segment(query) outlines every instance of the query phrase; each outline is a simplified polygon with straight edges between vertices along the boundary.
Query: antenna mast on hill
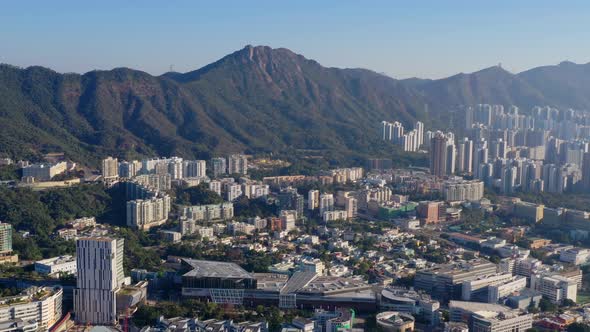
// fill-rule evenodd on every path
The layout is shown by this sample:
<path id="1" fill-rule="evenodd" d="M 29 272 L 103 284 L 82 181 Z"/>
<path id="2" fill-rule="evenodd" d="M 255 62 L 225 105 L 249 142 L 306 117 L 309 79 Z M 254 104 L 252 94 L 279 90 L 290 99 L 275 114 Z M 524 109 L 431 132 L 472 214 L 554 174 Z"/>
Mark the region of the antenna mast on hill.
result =
<path id="1" fill-rule="evenodd" d="M 174 71 L 174 66 L 172 63 L 169 68 L 169 71 L 172 72 Z"/>

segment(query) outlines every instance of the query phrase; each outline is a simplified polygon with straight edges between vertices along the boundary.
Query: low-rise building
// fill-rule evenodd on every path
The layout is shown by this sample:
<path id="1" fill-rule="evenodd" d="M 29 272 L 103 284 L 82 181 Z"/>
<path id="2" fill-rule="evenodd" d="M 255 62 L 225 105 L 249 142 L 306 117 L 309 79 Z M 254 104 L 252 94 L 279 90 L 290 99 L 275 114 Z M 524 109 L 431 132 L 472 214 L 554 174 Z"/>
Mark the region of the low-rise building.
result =
<path id="1" fill-rule="evenodd" d="M 16 322 L 21 321 L 26 322 L 33 321 L 37 324 L 39 329 L 48 330 L 62 318 L 62 312 L 63 290 L 61 287 L 30 287 L 18 295 L 0 298 L 0 322 Z"/>
<path id="2" fill-rule="evenodd" d="M 162 240 L 173 243 L 180 242 L 183 235 L 179 232 L 167 230 L 160 230 L 159 233 Z"/>
<path id="3" fill-rule="evenodd" d="M 335 210 L 333 211 L 325 211 L 322 216 L 324 222 L 341 220 L 345 220 L 348 219 L 348 214 L 346 210 Z"/>
<path id="4" fill-rule="evenodd" d="M 52 164 L 44 163 L 34 164 L 23 167 L 22 172 L 23 178 L 34 178 L 35 181 L 49 181 L 56 175 L 64 173 L 67 169 L 67 163 L 63 161 Z"/>
<path id="5" fill-rule="evenodd" d="M 204 221 L 208 222 L 218 220 L 228 220 L 234 217 L 234 210 L 233 203 L 229 202 L 219 204 L 200 205 L 190 206 L 185 206 L 180 209 L 180 215 L 189 219 L 192 219 L 196 221 Z"/>
<path id="6" fill-rule="evenodd" d="M 577 302 L 577 283 L 574 281 L 562 276 L 555 274 L 556 275 L 538 274 L 531 275 L 530 288 L 539 292 L 546 298 L 555 303 L 561 303 L 563 300 L 568 299 Z"/>
<path id="7" fill-rule="evenodd" d="M 576 265 L 580 265 L 586 263 L 590 257 L 590 250 L 586 249 L 578 248 L 574 248 L 562 251 L 561 251 L 559 259 L 564 262 L 570 263 Z"/>
<path id="8" fill-rule="evenodd" d="M 59 256 L 38 261 L 35 262 L 35 271 L 38 273 L 47 275 L 52 276 L 58 276 L 62 274 L 69 274 L 73 275 L 76 274 L 76 258 L 70 255 L 65 255 L 63 256 Z"/>
<path id="9" fill-rule="evenodd" d="M 413 316 L 408 314 L 392 311 L 388 311 L 377 314 L 376 319 L 377 324 L 383 331 L 388 332 L 410 332 L 414 330 L 414 324 L 415 320 Z"/>
<path id="10" fill-rule="evenodd" d="M 480 311 L 473 313 L 471 327 L 470 331 L 479 332 L 493 332 L 516 331 L 525 331 L 532 328 L 533 316 L 532 314 L 520 314 L 520 312 L 510 312 L 508 313 L 504 312 L 496 313 L 498 312 Z"/>

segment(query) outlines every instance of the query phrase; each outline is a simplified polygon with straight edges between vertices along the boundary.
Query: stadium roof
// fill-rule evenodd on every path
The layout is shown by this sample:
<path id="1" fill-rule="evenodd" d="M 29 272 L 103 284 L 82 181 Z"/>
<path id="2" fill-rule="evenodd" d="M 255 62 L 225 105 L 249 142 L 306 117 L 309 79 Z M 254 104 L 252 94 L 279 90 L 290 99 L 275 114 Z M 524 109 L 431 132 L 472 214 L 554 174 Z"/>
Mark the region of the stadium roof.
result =
<path id="1" fill-rule="evenodd" d="M 246 271 L 238 265 L 234 263 L 202 260 L 198 260 L 183 258 L 183 261 L 192 267 L 192 270 L 183 275 L 184 276 L 203 278 L 214 278 L 233 279 L 254 278 L 254 276 Z"/>

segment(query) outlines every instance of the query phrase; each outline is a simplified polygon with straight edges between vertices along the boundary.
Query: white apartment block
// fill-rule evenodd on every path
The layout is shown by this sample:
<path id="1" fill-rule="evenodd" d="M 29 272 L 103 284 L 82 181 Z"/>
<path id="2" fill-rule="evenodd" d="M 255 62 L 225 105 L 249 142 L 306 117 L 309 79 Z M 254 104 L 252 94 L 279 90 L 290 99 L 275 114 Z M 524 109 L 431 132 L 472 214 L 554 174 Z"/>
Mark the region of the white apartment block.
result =
<path id="1" fill-rule="evenodd" d="M 199 234 L 203 238 L 205 237 L 212 238 L 214 234 L 213 229 L 214 228 L 197 225 L 195 220 L 191 219 L 187 219 L 186 217 L 181 217 L 179 221 L 179 225 L 180 232 L 183 236 L 195 234 Z"/>
<path id="2" fill-rule="evenodd" d="M 182 158 L 174 157 L 172 157 L 167 163 L 163 163 L 159 165 L 156 166 L 156 173 L 160 173 L 158 170 L 158 166 L 162 166 L 163 173 L 165 173 L 166 167 L 167 165 L 167 171 L 170 175 L 173 180 L 176 180 L 184 178 L 184 170 L 185 170 L 184 166 L 185 166 L 184 162 Z"/>
<path id="3" fill-rule="evenodd" d="M 127 213 L 126 217 L 128 226 L 143 230 L 148 230 L 152 227 L 164 224 L 167 220 L 171 206 L 171 199 L 167 194 L 162 197 L 155 197 L 150 199 L 142 200 L 141 199 L 129 201 L 126 204 Z"/>
<path id="4" fill-rule="evenodd" d="M 207 222 L 215 220 L 228 220 L 234 217 L 234 212 L 233 203 L 229 202 L 225 202 L 227 203 L 217 204 L 202 205 L 188 206 L 182 207 L 181 212 L 180 210 L 181 217 L 185 217 L 197 221 L 207 221 Z"/>
<path id="5" fill-rule="evenodd" d="M 343 168 L 331 170 L 328 173 L 332 176 L 335 183 L 339 183 L 354 182 L 363 178 L 363 169 L 360 167 L 354 167 L 352 168 Z"/>
<path id="6" fill-rule="evenodd" d="M 268 196 L 269 194 L 270 188 L 269 190 L 269 185 L 253 183 L 244 183 L 246 184 L 242 184 L 242 191 L 243 195 L 251 199 L 254 199 Z"/>
<path id="7" fill-rule="evenodd" d="M 310 190 L 308 193 L 308 210 L 314 210 L 319 207 L 319 198 L 320 194 L 319 190 Z"/>
<path id="8" fill-rule="evenodd" d="M 108 158 L 102 160 L 102 176 L 104 180 L 106 180 L 115 179 L 119 177 L 119 163 L 117 158 L 108 157 Z"/>
<path id="9" fill-rule="evenodd" d="M 220 181 L 216 181 L 216 180 L 214 181 L 210 181 L 209 184 L 209 190 L 210 190 L 217 193 L 220 197 L 221 195 L 222 184 Z"/>
<path id="10" fill-rule="evenodd" d="M 325 194 L 320 195 L 319 204 L 320 211 L 320 215 L 322 215 L 327 211 L 332 211 L 334 208 L 334 198 L 333 194 L 329 194 L 325 193 Z"/>
<path id="11" fill-rule="evenodd" d="M 341 220 L 345 220 L 348 219 L 348 215 L 346 210 L 334 210 L 332 211 L 325 211 L 322 216 L 324 222 Z"/>
<path id="12" fill-rule="evenodd" d="M 171 189 L 171 183 L 172 177 L 168 174 L 146 174 L 142 175 L 137 175 L 132 181 L 138 184 L 149 188 L 158 191 L 165 191 Z"/>
<path id="13" fill-rule="evenodd" d="M 232 233 L 233 235 L 242 234 L 250 235 L 253 234 L 256 229 L 257 228 L 253 225 L 247 223 L 241 222 L 231 222 L 233 223 L 228 223 L 227 226 L 228 232 Z"/>
<path id="14" fill-rule="evenodd" d="M 214 177 L 217 177 L 224 174 L 227 174 L 226 159 L 223 157 L 219 157 L 217 158 L 213 158 L 211 159 L 212 171 Z"/>
<path id="15" fill-rule="evenodd" d="M 347 213 L 347 219 L 351 219 L 356 217 L 358 212 L 358 201 L 356 198 L 352 197 L 347 197 L 345 201 L 345 210 Z"/>
<path id="16" fill-rule="evenodd" d="M 461 179 L 459 180 L 448 180 L 443 183 L 443 188 L 442 188 L 444 199 L 451 202 L 456 201 L 478 201 L 483 198 L 484 190 L 484 185 L 483 181 L 477 180 L 465 180 Z"/>
<path id="17" fill-rule="evenodd" d="M 208 238 L 210 239 L 214 237 L 214 231 L 212 227 L 197 226 L 195 230 L 195 232 L 201 236 L 201 238 Z"/>
<path id="18" fill-rule="evenodd" d="M 187 177 L 191 177 L 202 178 L 206 176 L 206 161 L 204 160 L 190 160 L 188 161 L 184 161 L 183 166 L 184 170 L 183 171 L 185 179 Z"/>
<path id="19" fill-rule="evenodd" d="M 77 269 L 76 264 L 76 258 L 70 255 L 63 255 L 65 256 L 60 256 L 46 259 L 35 262 L 35 271 L 40 274 L 43 274 L 53 276 L 58 276 L 61 274 L 76 274 Z"/>
<path id="20" fill-rule="evenodd" d="M 115 239 L 103 237 L 97 238 L 84 238 L 77 240 L 76 246 L 77 264 L 77 286 L 74 292 L 74 310 L 76 323 L 80 324 L 103 325 L 113 325 L 117 324 L 116 307 L 116 293 L 124 282 L 123 259 L 124 243 L 122 239 Z"/>
<path id="21" fill-rule="evenodd" d="M 228 173 L 231 174 L 241 174 L 245 175 L 247 174 L 248 166 L 248 161 L 246 156 L 241 154 L 233 154 L 228 157 Z"/>
<path id="22" fill-rule="evenodd" d="M 141 170 L 142 165 L 140 161 L 135 160 L 133 161 L 129 161 L 131 162 L 125 161 L 119 162 L 118 167 L 118 172 L 120 177 L 127 178 L 132 178 L 136 176 Z"/>
<path id="23" fill-rule="evenodd" d="M 297 212 L 294 210 L 282 210 L 280 214 L 281 225 L 281 229 L 288 232 L 292 230 L 296 229 L 296 225 L 295 225 L 297 217 Z"/>
<path id="24" fill-rule="evenodd" d="M 259 230 L 264 229 L 267 227 L 268 223 L 267 219 L 263 218 L 261 218 L 257 216 L 257 217 L 248 219 L 248 223 L 252 225 L 257 229 Z"/>
<path id="25" fill-rule="evenodd" d="M 569 299 L 577 303 L 577 283 L 574 281 L 559 275 L 554 275 L 534 274 L 531 275 L 530 288 L 538 291 L 546 298 L 555 303 L 560 303 L 564 300 Z"/>
<path id="26" fill-rule="evenodd" d="M 226 200 L 230 202 L 235 200 L 241 196 L 242 196 L 242 187 L 240 184 L 234 183 L 224 183 L 224 188 L 226 196 Z"/>

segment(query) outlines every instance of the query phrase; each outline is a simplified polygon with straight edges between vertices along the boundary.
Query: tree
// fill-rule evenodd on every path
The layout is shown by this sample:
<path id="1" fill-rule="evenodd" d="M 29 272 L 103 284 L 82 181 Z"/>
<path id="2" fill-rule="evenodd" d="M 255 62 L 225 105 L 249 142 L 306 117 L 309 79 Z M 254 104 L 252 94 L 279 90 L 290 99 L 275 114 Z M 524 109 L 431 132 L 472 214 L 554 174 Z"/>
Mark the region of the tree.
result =
<path id="1" fill-rule="evenodd" d="M 141 305 L 138 309 L 134 314 L 132 319 L 134 324 L 141 327 L 153 325 L 160 316 L 160 312 L 154 307 L 149 306 L 145 305 Z"/>
<path id="2" fill-rule="evenodd" d="M 409 275 L 411 276 L 406 276 L 398 278 L 395 280 L 395 284 L 401 286 L 405 287 L 409 287 L 413 286 L 414 282 L 414 275 Z"/>
<path id="3" fill-rule="evenodd" d="M 550 301 L 550 300 L 543 298 L 540 301 L 539 307 L 542 312 L 555 312 L 557 309 L 557 305 Z"/>
<path id="4" fill-rule="evenodd" d="M 567 307 L 575 306 L 576 304 L 573 300 L 569 299 L 564 299 L 562 302 L 562 306 Z"/>
<path id="5" fill-rule="evenodd" d="M 571 324 L 567 327 L 567 331 L 570 332 L 590 332 L 590 325 L 576 322 Z"/>
<path id="6" fill-rule="evenodd" d="M 216 192 L 209 190 L 208 186 L 204 183 L 197 186 L 186 188 L 181 188 L 177 190 L 176 195 L 179 203 L 186 205 L 200 205 L 215 204 L 219 204 L 223 203 L 223 200 Z"/>

